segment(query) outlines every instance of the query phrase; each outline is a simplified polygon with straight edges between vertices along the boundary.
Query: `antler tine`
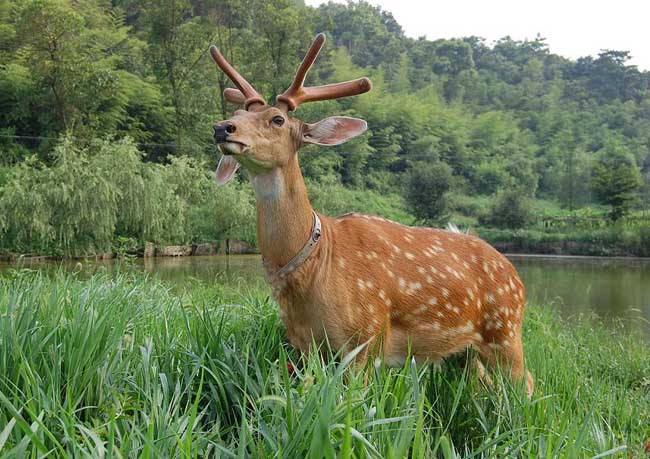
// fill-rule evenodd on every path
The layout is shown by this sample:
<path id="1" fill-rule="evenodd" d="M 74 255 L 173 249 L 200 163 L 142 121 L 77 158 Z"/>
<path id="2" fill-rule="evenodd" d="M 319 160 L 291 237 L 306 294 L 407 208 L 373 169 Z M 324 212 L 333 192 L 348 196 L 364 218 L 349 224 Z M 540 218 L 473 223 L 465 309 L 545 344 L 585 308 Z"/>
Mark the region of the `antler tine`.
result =
<path id="1" fill-rule="evenodd" d="M 220 68 L 239 89 L 240 93 L 244 98 L 243 102 L 246 110 L 256 104 L 265 105 L 266 103 L 260 95 L 247 80 L 240 75 L 237 71 L 225 58 L 221 53 L 216 46 L 211 46 L 210 51 L 211 57 Z M 235 93 L 236 90 L 228 88 L 224 92 L 226 99 L 232 102 L 241 102 L 241 96 Z"/>
<path id="2" fill-rule="evenodd" d="M 303 86 L 307 73 L 313 64 L 321 49 L 325 42 L 325 34 L 319 33 L 314 40 L 297 71 L 292 84 L 285 92 L 277 97 L 278 106 L 285 106 L 287 111 L 293 111 L 301 104 L 305 102 L 328 100 L 357 95 L 367 92 L 373 87 L 369 79 L 365 77 L 346 82 L 306 88 Z"/>
<path id="3" fill-rule="evenodd" d="M 224 88 L 224 96 L 226 100 L 232 103 L 240 105 L 245 105 L 246 100 L 246 96 L 239 90 L 234 88 Z"/>

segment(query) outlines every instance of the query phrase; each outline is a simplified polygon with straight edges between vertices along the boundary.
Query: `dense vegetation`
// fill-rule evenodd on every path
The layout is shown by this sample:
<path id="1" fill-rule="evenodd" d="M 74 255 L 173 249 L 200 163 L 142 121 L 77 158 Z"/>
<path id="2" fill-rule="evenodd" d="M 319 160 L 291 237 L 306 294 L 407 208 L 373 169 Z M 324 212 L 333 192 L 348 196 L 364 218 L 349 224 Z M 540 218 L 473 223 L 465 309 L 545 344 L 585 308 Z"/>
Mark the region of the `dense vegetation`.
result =
<path id="1" fill-rule="evenodd" d="M 491 45 L 477 37 L 434 40 L 407 38 L 391 14 L 363 2 L 306 7 L 298 0 L 82 0 L 3 0 L 0 9 L 0 250 L 66 254 L 98 251 L 142 242 L 184 242 L 229 237 L 253 240 L 251 197 L 247 187 L 214 190 L 206 178 L 218 158 L 211 140 L 211 123 L 231 113 L 220 93 L 230 83 L 208 58 L 207 47 L 214 42 L 269 100 L 286 88 L 304 51 L 316 31 L 326 32 L 330 41 L 309 77 L 312 83 L 324 83 L 369 75 L 376 89 L 361 97 L 302 106 L 297 115 L 310 122 L 337 112 L 367 119 L 371 132 L 354 142 L 331 148 L 310 147 L 302 152 L 303 169 L 319 209 L 377 211 L 406 222 L 440 223 L 447 219 L 476 228 L 484 235 L 513 234 L 526 241 L 580 239 L 585 228 L 629 252 L 643 255 L 650 251 L 650 74 L 629 65 L 627 51 L 611 50 L 573 61 L 551 53 L 541 37 L 526 42 L 504 38 Z"/>
<path id="2" fill-rule="evenodd" d="M 317 355 L 302 361 L 284 341 L 284 332 L 267 289 L 194 282 L 182 293 L 143 275 L 97 274 L 84 281 L 79 275 L 12 272 L 0 277 L 0 456 L 5 457 L 69 456 L 76 457 L 395 457 L 603 457 L 613 455 L 641 457 L 650 419 L 650 393 L 647 389 L 650 358 L 647 346 L 626 328 L 594 325 L 586 318 L 574 324 L 561 323 L 553 312 L 532 306 L 527 313 L 524 333 L 528 367 L 536 377 L 536 393 L 530 402 L 521 387 L 511 387 L 507 379 L 495 374 L 495 388 L 483 388 L 459 358 L 437 367 L 408 364 L 402 369 L 389 369 L 370 361 L 364 370 L 346 369 L 349 357 L 323 363 Z"/>

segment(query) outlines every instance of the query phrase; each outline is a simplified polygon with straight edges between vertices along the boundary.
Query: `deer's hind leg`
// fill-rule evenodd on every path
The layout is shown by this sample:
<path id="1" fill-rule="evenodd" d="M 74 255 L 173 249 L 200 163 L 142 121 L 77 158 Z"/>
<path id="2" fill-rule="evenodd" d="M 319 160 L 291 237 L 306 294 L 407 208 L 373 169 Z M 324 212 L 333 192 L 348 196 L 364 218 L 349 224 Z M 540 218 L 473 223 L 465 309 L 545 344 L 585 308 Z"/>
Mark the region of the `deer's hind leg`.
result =
<path id="1" fill-rule="evenodd" d="M 482 343 L 476 347 L 482 359 L 489 368 L 495 368 L 497 365 L 509 369 L 512 378 L 516 381 L 521 381 L 525 377 L 527 395 L 531 399 L 534 389 L 534 381 L 531 373 L 525 369 L 524 362 L 523 346 L 520 332 L 514 337 L 499 343 L 493 342 Z"/>

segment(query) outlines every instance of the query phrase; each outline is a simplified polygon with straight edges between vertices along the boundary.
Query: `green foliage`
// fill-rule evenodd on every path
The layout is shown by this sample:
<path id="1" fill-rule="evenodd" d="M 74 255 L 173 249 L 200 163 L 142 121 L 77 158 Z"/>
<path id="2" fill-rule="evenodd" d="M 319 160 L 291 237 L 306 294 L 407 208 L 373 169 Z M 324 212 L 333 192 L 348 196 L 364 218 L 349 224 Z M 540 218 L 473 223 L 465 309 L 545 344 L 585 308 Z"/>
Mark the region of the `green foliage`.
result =
<path id="1" fill-rule="evenodd" d="M 406 196 L 410 206 L 414 209 L 416 217 L 424 221 L 439 221 L 445 218 L 448 207 L 447 194 L 451 187 L 452 179 L 452 172 L 450 167 L 446 164 L 441 162 L 431 164 L 427 163 L 414 163 L 408 175 Z"/>
<path id="2" fill-rule="evenodd" d="M 13 272 L 0 280 L 0 455 L 10 457 L 55 456 L 59 457 L 106 456 L 194 457 L 207 455 L 253 457 L 344 457 L 347 450 L 359 457 L 509 457 L 516 451 L 523 457 L 590 457 L 615 451 L 641 458 L 650 420 L 650 402 L 647 386 L 650 358 L 643 339 L 619 323 L 602 325 L 585 318 L 564 324 L 551 309 L 528 307 L 524 328 L 527 367 L 536 378 L 536 391 L 531 401 L 503 375 L 494 372 L 494 387 L 485 389 L 459 359 L 450 359 L 438 366 L 408 363 L 402 368 L 374 367 L 372 360 L 363 370 L 350 366 L 354 354 L 333 359 L 326 350 L 303 359 L 285 342 L 282 325 L 266 288 L 242 294 L 219 283 L 193 282 L 182 294 L 149 277 L 99 273 L 84 281 L 78 275 Z"/>
<path id="3" fill-rule="evenodd" d="M 39 169 L 55 167 L 57 138 L 68 136 L 75 149 L 87 150 L 96 138 L 131 138 L 149 163 L 166 164 L 171 156 L 188 156 L 212 168 L 215 158 L 210 126 L 215 119 L 228 117 L 234 108 L 223 100 L 223 89 L 233 84 L 213 65 L 206 51 L 214 43 L 269 101 L 288 86 L 304 50 L 316 32 L 327 32 L 329 41 L 306 80 L 308 85 L 342 81 L 366 75 L 373 80 L 374 91 L 362 96 L 301 106 L 296 115 L 309 123 L 337 113 L 367 119 L 369 132 L 345 145 L 328 148 L 309 147 L 301 158 L 305 175 L 310 181 L 399 196 L 409 202 L 407 212 L 433 221 L 444 214 L 438 191 L 421 182 L 424 202 L 408 198 L 411 164 L 444 163 L 452 169 L 451 187 L 455 195 L 495 197 L 510 187 L 522 188 L 534 200 L 554 201 L 571 213 L 600 203 L 610 206 L 612 220 L 650 204 L 650 74 L 630 65 L 627 50 L 605 50 L 597 56 L 570 60 L 551 53 L 543 37 L 518 42 L 508 37 L 489 45 L 479 37 L 433 40 L 408 38 L 390 13 L 363 1 L 342 4 L 331 2 L 315 8 L 293 0 L 200 2 L 195 0 L 83 1 L 82 6 L 69 0 L 6 0 L 0 6 L 0 166 L 17 167 L 35 154 Z M 253 239 L 249 223 L 208 229 L 218 203 L 176 197 L 176 191 L 165 190 L 164 169 L 152 166 L 140 172 L 158 196 L 169 194 L 165 212 L 173 213 L 180 225 L 136 223 L 137 206 L 123 211 L 130 216 L 115 222 L 116 233 L 140 240 L 145 234 L 172 241 L 212 237 L 224 231 L 241 239 Z M 247 191 L 221 191 L 241 213 L 235 220 L 244 222 L 251 211 Z M 459 207 L 453 219 L 475 224 L 490 206 L 467 212 Z M 58 230 L 48 218 L 38 247 L 68 231 Z M 99 237 L 97 247 L 107 246 L 108 218 L 103 231 L 79 230 L 90 238 Z M 626 156 L 627 166 L 610 167 L 609 157 Z M 27 209 L 38 205 L 24 201 Z M 76 190 L 90 190 L 77 183 Z"/>
<path id="4" fill-rule="evenodd" d="M 68 138 L 55 148 L 53 164 L 48 166 L 33 158 L 18 165 L 0 190 L 0 249 L 67 255 L 91 254 L 110 251 L 119 237 L 132 238 L 142 244 L 146 241 L 172 243 L 209 240 L 244 235 L 250 241 L 254 240 L 252 229 L 254 218 L 250 197 L 235 189 L 222 195 L 223 200 L 217 200 L 216 186 L 201 163 L 193 159 L 184 157 L 173 158 L 168 166 L 142 162 L 142 155 L 131 141 L 95 141 L 87 148 L 76 147 Z"/>
<path id="5" fill-rule="evenodd" d="M 500 228 L 509 228 L 516 229 L 525 227 L 531 223 L 533 218 L 533 211 L 531 199 L 521 190 L 517 189 L 513 189 L 499 193 L 488 214 L 482 218 L 482 223 Z"/>
<path id="6" fill-rule="evenodd" d="M 403 198 L 397 194 L 384 194 L 369 190 L 354 190 L 335 183 L 309 183 L 308 187 L 310 199 L 314 208 L 318 211 L 328 215 L 338 215 L 350 212 L 362 212 L 374 215 L 379 215 L 392 220 L 406 224 L 413 224 L 414 218 L 409 212 Z"/>

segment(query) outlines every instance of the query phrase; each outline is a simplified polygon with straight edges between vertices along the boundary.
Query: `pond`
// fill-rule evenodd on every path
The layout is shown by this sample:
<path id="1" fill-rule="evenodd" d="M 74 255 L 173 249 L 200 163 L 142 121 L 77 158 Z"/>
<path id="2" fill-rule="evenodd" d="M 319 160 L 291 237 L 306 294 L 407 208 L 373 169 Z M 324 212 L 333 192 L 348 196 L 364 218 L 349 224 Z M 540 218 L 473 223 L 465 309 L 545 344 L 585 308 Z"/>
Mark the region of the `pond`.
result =
<path id="1" fill-rule="evenodd" d="M 517 268 L 526 286 L 529 303 L 536 305 L 550 305 L 566 318 L 581 314 L 594 314 L 606 320 L 622 319 L 632 328 L 641 329 L 650 336 L 650 259 L 513 255 L 507 255 Z M 76 261 L 21 264 L 0 264 L 0 271 L 19 266 L 35 269 L 56 270 L 60 265 L 64 269 L 81 270 L 89 274 L 98 270 L 106 269 L 110 272 L 127 269 L 145 271 L 178 288 L 182 288 L 192 279 L 204 282 L 249 283 L 265 286 L 260 257 L 256 255 L 136 259 L 127 263 L 112 260 L 106 261 L 85 261 L 81 263 Z"/>

